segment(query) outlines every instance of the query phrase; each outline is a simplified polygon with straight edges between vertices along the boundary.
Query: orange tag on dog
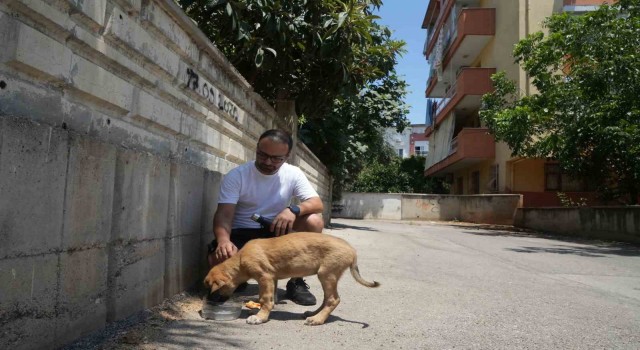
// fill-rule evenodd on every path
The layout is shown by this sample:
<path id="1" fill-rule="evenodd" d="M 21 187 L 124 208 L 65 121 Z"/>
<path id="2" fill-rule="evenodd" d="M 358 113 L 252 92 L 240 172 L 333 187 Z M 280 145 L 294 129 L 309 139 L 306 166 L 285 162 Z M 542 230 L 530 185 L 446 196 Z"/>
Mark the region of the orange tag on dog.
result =
<path id="1" fill-rule="evenodd" d="M 245 303 L 245 306 L 250 309 L 259 309 L 261 308 L 261 304 L 253 301 L 247 301 L 249 302 Z"/>

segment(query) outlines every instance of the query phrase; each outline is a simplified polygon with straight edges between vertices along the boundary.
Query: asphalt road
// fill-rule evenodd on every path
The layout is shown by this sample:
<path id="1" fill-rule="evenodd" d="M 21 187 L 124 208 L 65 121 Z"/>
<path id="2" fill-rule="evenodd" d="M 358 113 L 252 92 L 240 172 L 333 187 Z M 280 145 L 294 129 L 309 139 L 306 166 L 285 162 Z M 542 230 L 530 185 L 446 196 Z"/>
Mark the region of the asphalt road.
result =
<path id="1" fill-rule="evenodd" d="M 275 308 L 268 323 L 256 326 L 246 324 L 247 310 L 236 321 L 208 321 L 195 316 L 167 323 L 140 347 L 167 349 L 498 349 L 640 349 L 640 247 L 616 243 L 558 238 L 528 234 L 422 222 L 398 222 L 334 219 L 332 228 L 324 232 L 347 239 L 358 251 L 360 272 L 365 279 L 382 282 L 381 288 L 369 289 L 356 283 L 348 272 L 340 279 L 339 290 L 342 301 L 325 325 L 312 327 L 305 326 L 301 314 L 308 309 L 283 299 Z M 306 278 L 312 290 L 321 301 L 322 293 L 317 277 Z M 280 281 L 279 292 L 283 297 L 285 281 Z M 257 291 L 256 285 L 251 285 L 249 290 Z"/>

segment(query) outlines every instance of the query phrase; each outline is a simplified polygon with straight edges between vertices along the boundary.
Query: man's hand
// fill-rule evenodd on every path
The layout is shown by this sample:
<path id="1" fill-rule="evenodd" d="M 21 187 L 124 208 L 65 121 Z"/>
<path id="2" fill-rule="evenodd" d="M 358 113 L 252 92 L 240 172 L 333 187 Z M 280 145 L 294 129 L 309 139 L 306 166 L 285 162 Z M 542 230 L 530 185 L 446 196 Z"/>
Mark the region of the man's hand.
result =
<path id="1" fill-rule="evenodd" d="M 238 250 L 236 246 L 230 241 L 222 241 L 218 243 L 217 247 L 214 253 L 217 260 L 219 261 L 223 261 L 229 258 L 237 253 Z"/>
<path id="2" fill-rule="evenodd" d="M 296 219 L 296 216 L 290 209 L 286 208 L 278 214 L 273 221 L 272 226 L 271 224 L 270 230 L 277 236 L 284 235 L 292 230 L 294 223 Z"/>
<path id="3" fill-rule="evenodd" d="M 236 246 L 230 241 L 231 226 L 235 211 L 235 204 L 230 204 L 222 203 L 218 205 L 214 218 L 213 226 L 214 230 L 214 234 L 217 244 L 215 251 L 211 254 L 209 254 L 210 266 L 217 264 L 234 255 L 238 250 Z"/>

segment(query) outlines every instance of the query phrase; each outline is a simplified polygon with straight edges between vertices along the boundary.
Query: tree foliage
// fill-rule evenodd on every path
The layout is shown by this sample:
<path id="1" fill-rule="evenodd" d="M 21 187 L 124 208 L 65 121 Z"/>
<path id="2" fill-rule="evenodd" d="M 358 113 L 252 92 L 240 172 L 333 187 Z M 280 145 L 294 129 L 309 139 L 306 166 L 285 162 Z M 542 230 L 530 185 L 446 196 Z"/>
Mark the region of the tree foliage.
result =
<path id="1" fill-rule="evenodd" d="M 403 51 L 404 42 L 392 39 L 390 28 L 377 24 L 373 11 L 383 5 L 381 0 L 177 0 L 185 12 L 196 21 L 199 27 L 225 55 L 261 96 L 275 104 L 278 99 L 293 100 L 301 122 L 300 138 L 329 168 L 335 179 L 334 194 L 338 197 L 345 182 L 364 166 L 363 159 L 374 157 L 383 161 L 381 127 L 395 126 L 402 130 L 408 123 L 405 116 L 408 111 L 403 99 L 406 94 L 406 83 L 395 75 L 394 68 L 398 57 Z"/>
<path id="2" fill-rule="evenodd" d="M 389 28 L 376 24 L 372 11 L 383 3 L 379 0 L 179 0 L 179 4 L 198 24 L 203 31 L 262 96 L 269 100 L 282 99 L 295 100 L 299 112 L 309 118 L 322 118 L 324 113 L 331 110 L 333 100 L 340 94 L 355 94 L 367 83 L 381 79 L 393 70 L 404 42 L 392 40 Z"/>
<path id="3" fill-rule="evenodd" d="M 416 156 L 412 156 L 408 158 L 404 158 L 400 164 L 400 171 L 403 173 L 408 175 L 410 188 L 412 193 L 419 193 L 442 194 L 448 193 L 443 177 L 424 177 L 425 165 L 426 157 Z"/>
<path id="4" fill-rule="evenodd" d="M 408 175 L 400 171 L 400 164 L 401 160 L 398 156 L 387 163 L 382 163 L 375 161 L 368 165 L 358 175 L 356 180 L 352 186 L 350 191 L 357 192 L 390 193 L 407 193 L 411 192 Z"/>
<path id="5" fill-rule="evenodd" d="M 514 82 L 508 80 L 502 71 L 493 76 L 495 91 L 483 97 L 483 110 L 479 113 L 482 119 L 499 140 L 505 141 L 516 155 L 527 157 L 550 157 L 558 160 L 563 170 L 571 175 L 597 182 L 601 193 L 621 196 L 635 203 L 637 199 L 640 177 L 640 0 L 621 0 L 612 6 L 604 5 L 596 11 L 580 16 L 564 13 L 551 16 L 544 22 L 549 34 L 537 32 L 520 41 L 514 49 L 514 56 L 531 78 L 537 93 L 529 96 L 521 96 Z"/>
<path id="6" fill-rule="evenodd" d="M 403 159 L 397 156 L 392 156 L 388 162 L 381 162 L 377 160 L 373 160 L 365 166 L 363 170 L 359 172 L 353 183 L 349 184 L 348 190 L 354 192 L 393 193 L 445 193 L 444 182 L 439 178 L 425 178 L 423 175 L 425 158 L 413 156 L 412 157 Z"/>
<path id="7" fill-rule="evenodd" d="M 342 189 L 352 183 L 359 172 L 369 163 L 375 160 L 381 163 L 389 163 L 394 155 L 393 151 L 384 141 L 383 130 L 388 127 L 394 127 L 401 132 L 408 124 L 405 117 L 408 111 L 403 99 L 406 94 L 406 83 L 392 74 L 382 80 L 369 84 L 356 95 L 347 95 L 334 100 L 332 110 L 325 118 L 306 121 L 300 128 L 300 136 L 307 146 L 317 154 L 329 168 L 334 178 L 334 196 L 339 199 Z"/>

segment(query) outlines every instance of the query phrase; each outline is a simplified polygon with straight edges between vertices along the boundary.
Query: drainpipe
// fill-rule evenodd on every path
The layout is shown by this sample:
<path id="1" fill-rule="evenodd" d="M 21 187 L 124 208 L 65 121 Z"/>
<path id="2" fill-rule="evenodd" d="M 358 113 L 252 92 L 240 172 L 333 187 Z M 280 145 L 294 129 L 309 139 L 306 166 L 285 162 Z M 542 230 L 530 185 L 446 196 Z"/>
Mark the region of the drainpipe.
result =
<path id="1" fill-rule="evenodd" d="M 525 0 L 525 37 L 529 35 L 530 29 L 529 27 L 530 23 L 530 11 L 529 4 L 530 0 Z M 525 72 L 525 88 L 526 96 L 530 96 L 530 78 L 529 74 Z"/>

